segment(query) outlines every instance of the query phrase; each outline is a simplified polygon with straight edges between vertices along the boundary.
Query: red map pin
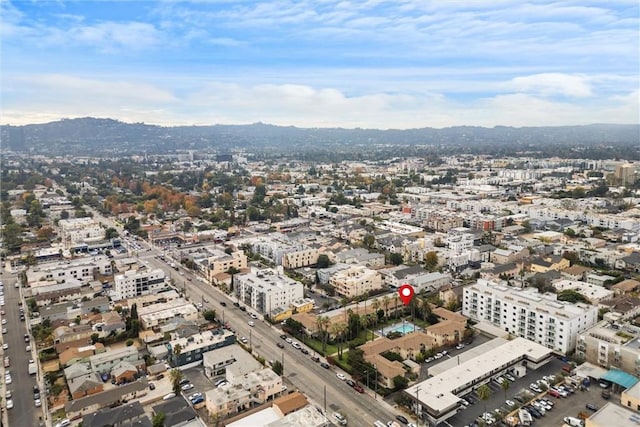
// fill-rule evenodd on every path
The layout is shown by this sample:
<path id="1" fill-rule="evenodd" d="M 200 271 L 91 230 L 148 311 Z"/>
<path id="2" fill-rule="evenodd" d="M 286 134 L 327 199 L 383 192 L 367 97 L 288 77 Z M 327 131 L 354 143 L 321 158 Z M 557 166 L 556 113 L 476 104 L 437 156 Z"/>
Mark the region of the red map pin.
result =
<path id="1" fill-rule="evenodd" d="M 408 305 L 413 297 L 414 295 L 414 290 L 412 286 L 408 284 L 405 284 L 400 287 L 398 292 L 399 292 L 400 299 L 402 300 L 404 305 Z"/>

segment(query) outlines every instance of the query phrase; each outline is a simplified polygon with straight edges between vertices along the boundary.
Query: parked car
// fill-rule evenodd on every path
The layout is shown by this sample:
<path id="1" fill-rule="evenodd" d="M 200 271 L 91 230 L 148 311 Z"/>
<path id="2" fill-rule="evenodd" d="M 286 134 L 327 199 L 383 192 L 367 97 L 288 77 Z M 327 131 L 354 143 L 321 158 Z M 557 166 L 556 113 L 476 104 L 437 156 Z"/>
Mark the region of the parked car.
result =
<path id="1" fill-rule="evenodd" d="M 396 419 L 402 423 L 404 424 L 408 424 L 408 422 L 407 418 L 402 415 L 396 415 Z"/>
<path id="2" fill-rule="evenodd" d="M 507 406 L 512 407 L 516 406 L 516 403 L 515 402 L 511 400 L 508 400 L 505 402 Z"/>
<path id="3" fill-rule="evenodd" d="M 330 365 L 328 363 L 324 362 L 323 362 L 319 365 L 322 367 L 326 369 L 329 369 Z"/>
<path id="4" fill-rule="evenodd" d="M 361 385 L 357 384 L 353 386 L 354 390 L 355 390 L 359 393 L 364 393 L 364 389 Z"/>
<path id="5" fill-rule="evenodd" d="M 313 356 L 312 355 L 311 360 L 315 362 L 319 362 L 320 360 L 321 359 L 317 356 Z"/>
<path id="6" fill-rule="evenodd" d="M 186 391 L 190 390 L 194 388 L 193 384 L 189 383 L 181 386 L 181 389 L 182 391 Z"/>
<path id="7" fill-rule="evenodd" d="M 282 348 L 284 348 L 285 347 L 283 343 L 279 342 L 277 343 L 277 347 Z"/>
<path id="8" fill-rule="evenodd" d="M 599 408 L 595 405 L 591 403 L 588 403 L 584 406 L 586 406 L 586 408 L 592 411 L 598 411 Z"/>
<path id="9" fill-rule="evenodd" d="M 337 373 L 336 374 L 337 378 L 338 378 L 343 381 L 347 380 L 346 379 L 346 376 L 343 374 L 339 372 Z"/>
<path id="10" fill-rule="evenodd" d="M 163 397 L 163 400 L 169 400 L 177 396 L 176 395 L 176 394 L 172 392 L 167 394 Z"/>
<path id="11" fill-rule="evenodd" d="M 351 379 L 347 379 L 346 382 L 349 386 L 354 387 L 356 383 Z"/>

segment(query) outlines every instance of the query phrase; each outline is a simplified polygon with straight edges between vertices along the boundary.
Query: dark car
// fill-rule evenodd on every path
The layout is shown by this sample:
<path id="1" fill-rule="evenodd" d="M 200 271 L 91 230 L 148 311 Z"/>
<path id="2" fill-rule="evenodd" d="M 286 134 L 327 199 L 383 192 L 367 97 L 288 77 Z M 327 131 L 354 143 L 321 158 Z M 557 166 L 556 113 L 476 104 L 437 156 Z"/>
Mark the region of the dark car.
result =
<path id="1" fill-rule="evenodd" d="M 38 386 L 36 385 L 34 385 L 33 388 L 33 393 L 39 393 L 39 391 L 40 391 Z"/>
<path id="2" fill-rule="evenodd" d="M 307 349 L 303 348 L 301 348 L 301 352 L 306 355 L 307 354 L 309 354 L 309 351 Z"/>
<path id="3" fill-rule="evenodd" d="M 360 393 L 364 393 L 364 388 L 360 385 L 357 384 L 353 386 L 354 390 L 355 390 Z"/>
<path id="4" fill-rule="evenodd" d="M 284 340 L 286 340 L 287 336 L 286 334 L 282 334 L 281 336 L 280 334 L 280 338 Z"/>
<path id="5" fill-rule="evenodd" d="M 226 302 L 222 301 L 224 302 L 220 302 L 220 304 L 221 306 L 226 307 L 227 306 Z"/>
<path id="6" fill-rule="evenodd" d="M 245 311 L 245 313 L 247 309 L 245 308 L 247 307 L 242 306 L 240 308 L 241 311 Z"/>
<path id="7" fill-rule="evenodd" d="M 586 406 L 586 408 L 592 411 L 598 411 L 598 407 L 595 405 L 591 403 L 587 403 Z"/>
<path id="8" fill-rule="evenodd" d="M 601 393 L 602 398 L 606 400 L 610 399 L 611 395 L 611 393 L 609 391 L 605 390 Z"/>
<path id="9" fill-rule="evenodd" d="M 512 398 L 520 403 L 524 403 L 525 400 L 522 397 L 518 396 L 514 396 L 514 398 Z"/>
<path id="10" fill-rule="evenodd" d="M 284 348 L 285 347 L 283 343 L 279 342 L 277 343 L 277 347 L 282 348 Z"/>
<path id="11" fill-rule="evenodd" d="M 408 422 L 407 418 L 401 415 L 396 415 L 396 419 L 402 423 L 404 424 L 408 424 Z"/>
<path id="12" fill-rule="evenodd" d="M 328 363 L 324 362 L 323 362 L 319 365 L 322 367 L 326 369 L 330 369 L 328 368 L 330 367 Z"/>
<path id="13" fill-rule="evenodd" d="M 179 385 L 184 385 L 189 383 L 190 381 L 190 380 L 186 378 L 182 378 L 184 379 L 180 380 Z"/>
<path id="14" fill-rule="evenodd" d="M 312 355 L 311 360 L 315 362 L 319 362 L 320 360 L 321 359 L 317 356 L 313 356 Z"/>
<path id="15" fill-rule="evenodd" d="M 525 408 L 533 417 L 537 418 L 541 418 L 542 416 L 542 415 L 538 410 L 531 406 L 526 406 Z"/>
<path id="16" fill-rule="evenodd" d="M 239 307 L 241 305 L 237 302 L 235 302 L 232 304 L 236 307 Z"/>
<path id="17" fill-rule="evenodd" d="M 151 383 L 149 383 L 149 389 L 151 390 L 155 390 L 156 387 L 155 384 Z"/>
<path id="18" fill-rule="evenodd" d="M 355 381 L 351 380 L 352 379 L 347 379 L 346 382 L 349 386 L 354 387 L 356 385 Z"/>

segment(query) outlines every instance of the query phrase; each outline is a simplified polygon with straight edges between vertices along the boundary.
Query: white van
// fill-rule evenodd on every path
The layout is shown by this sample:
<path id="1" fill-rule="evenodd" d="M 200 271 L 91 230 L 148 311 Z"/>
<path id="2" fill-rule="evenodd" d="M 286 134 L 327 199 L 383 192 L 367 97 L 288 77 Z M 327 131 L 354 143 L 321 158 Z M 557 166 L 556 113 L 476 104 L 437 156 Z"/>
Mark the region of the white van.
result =
<path id="1" fill-rule="evenodd" d="M 382 421 L 376 420 L 374 423 L 374 427 L 387 427 Z"/>

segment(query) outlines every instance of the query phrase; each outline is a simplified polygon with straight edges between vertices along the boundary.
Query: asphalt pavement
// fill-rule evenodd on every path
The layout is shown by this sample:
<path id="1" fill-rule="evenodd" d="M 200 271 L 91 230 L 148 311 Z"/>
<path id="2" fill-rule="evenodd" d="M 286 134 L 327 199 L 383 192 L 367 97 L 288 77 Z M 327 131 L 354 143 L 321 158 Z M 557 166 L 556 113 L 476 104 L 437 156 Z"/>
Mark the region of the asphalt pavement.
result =
<path id="1" fill-rule="evenodd" d="M 42 413 L 41 408 L 35 408 L 33 396 L 33 387 L 36 383 L 36 376 L 28 375 L 28 359 L 36 357 L 26 351 L 27 344 L 24 340 L 24 334 L 27 333 L 26 324 L 19 319 L 19 306 L 20 296 L 19 289 L 14 287 L 17 280 L 16 275 L 9 274 L 5 271 L 0 278 L 4 284 L 5 305 L 0 308 L 6 312 L 2 318 L 7 319 L 7 324 L 2 326 L 7 328 L 7 333 L 2 335 L 3 341 L 10 347 L 3 351 L 3 356 L 10 356 L 10 367 L 5 369 L 11 371 L 12 383 L 5 386 L 5 390 L 11 390 L 14 407 L 8 411 L 8 419 L 10 427 L 38 426 Z M 3 407 L 6 407 L 6 400 L 2 395 L 4 403 Z"/>

